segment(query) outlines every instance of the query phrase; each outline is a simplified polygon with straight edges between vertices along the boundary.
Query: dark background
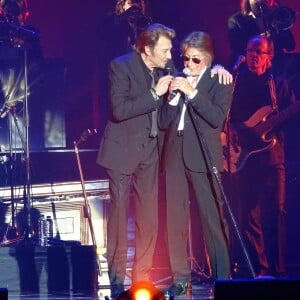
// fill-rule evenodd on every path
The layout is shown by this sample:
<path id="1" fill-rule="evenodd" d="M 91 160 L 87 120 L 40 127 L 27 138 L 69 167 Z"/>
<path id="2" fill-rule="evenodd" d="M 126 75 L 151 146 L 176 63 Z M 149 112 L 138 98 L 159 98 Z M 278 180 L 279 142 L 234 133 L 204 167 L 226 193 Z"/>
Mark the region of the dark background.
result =
<path id="1" fill-rule="evenodd" d="M 66 66 L 65 83 L 66 147 L 72 147 L 72 141 L 78 137 L 82 131 L 88 128 L 98 128 L 100 136 L 93 137 L 87 147 L 98 147 L 100 137 L 106 122 L 108 103 L 106 94 L 107 84 L 107 55 L 105 46 L 101 40 L 99 30 L 106 31 L 101 26 L 108 12 L 112 10 L 114 1 L 110 0 L 88 0 L 82 1 L 60 0 L 29 0 L 31 14 L 29 18 L 30 23 L 39 28 L 42 34 L 42 44 L 45 57 L 62 60 Z M 239 0 L 226 1 L 222 0 L 203 1 L 197 0 L 149 0 L 153 21 L 162 23 L 175 29 L 179 40 L 192 30 L 206 31 L 212 36 L 215 46 L 215 62 L 226 66 L 229 58 L 229 48 L 227 40 L 227 20 L 229 16 L 239 10 Z M 300 195 L 299 189 L 300 179 L 300 155 L 299 124 L 293 124 L 288 134 L 287 149 L 288 158 L 287 169 L 288 173 L 287 180 L 288 242 L 287 263 L 291 265 L 300 264 L 298 256 L 299 248 L 294 243 L 300 238 L 298 229 L 300 209 L 299 201 Z M 296 56 L 300 53 L 300 18 L 298 13 L 296 21 L 292 28 L 296 41 L 296 48 L 294 52 Z M 95 156 L 91 154 L 89 164 L 83 166 L 90 169 L 91 177 L 105 176 L 94 165 Z M 282 0 L 280 4 L 300 12 L 300 0 Z M 300 81 L 296 81 L 295 86 L 300 86 Z M 203 254 L 197 261 L 203 261 Z M 235 195 L 229 195 L 231 200 Z M 234 210 L 236 203 L 232 203 Z"/>
<path id="2" fill-rule="evenodd" d="M 96 150 L 89 152 L 81 152 L 84 175 L 89 179 L 106 178 L 103 170 L 95 164 L 98 145 L 107 119 L 108 102 L 107 95 L 107 64 L 109 56 L 106 45 L 101 38 L 100 32 L 107 31 L 103 24 L 107 15 L 113 8 L 114 0 L 28 0 L 30 15 L 27 23 L 38 28 L 41 33 L 41 41 L 45 60 L 49 62 L 48 85 L 44 83 L 45 91 L 37 101 L 38 103 L 61 102 L 57 107 L 63 108 L 64 123 L 61 127 L 60 136 L 66 140 L 61 143 L 66 152 L 45 153 L 32 151 L 31 156 L 31 162 L 33 169 L 31 174 L 33 183 L 79 180 L 78 168 L 73 150 L 73 142 L 87 129 L 97 129 L 99 134 L 89 138 L 81 147 Z M 178 41 L 194 29 L 208 32 L 213 38 L 215 46 L 215 62 L 226 66 L 229 58 L 229 48 L 227 40 L 227 20 L 229 16 L 239 10 L 239 0 L 213 0 L 209 1 L 191 0 L 149 0 L 153 22 L 159 22 L 176 29 Z M 288 201 L 288 261 L 291 265 L 300 264 L 299 257 L 299 246 L 297 247 L 295 241 L 299 240 L 299 219 L 300 207 L 299 202 L 300 194 L 299 190 L 300 178 L 300 156 L 299 125 L 296 121 L 290 128 L 288 135 L 287 191 Z M 298 13 L 297 19 L 292 29 L 297 45 L 294 53 L 297 58 L 300 52 L 300 18 Z M 300 12 L 300 0 L 281 0 L 281 4 Z M 33 124 L 43 105 L 38 104 L 31 106 L 30 117 Z M 0 175 L 6 177 L 8 167 L 4 164 L 0 164 Z M 295 81 L 295 86 L 300 87 L 300 81 Z M 203 263 L 203 256 L 197 259 Z M 3 130 L 0 123 L 0 135 Z M 156 259 L 162 259 L 160 255 Z"/>
<path id="3" fill-rule="evenodd" d="M 38 28 L 41 32 L 41 40 L 45 58 L 62 60 L 66 66 L 65 81 L 66 92 L 65 97 L 66 131 L 67 147 L 72 146 L 72 141 L 77 138 L 80 133 L 87 128 L 96 128 L 102 131 L 106 121 L 107 99 L 105 92 L 107 83 L 105 55 L 99 34 L 99 30 L 106 30 L 101 25 L 105 17 L 113 8 L 114 0 L 91 0 L 79 1 L 65 0 L 61 1 L 55 0 L 28 0 L 30 12 L 28 23 Z M 239 9 L 239 0 L 226 1 L 222 0 L 205 1 L 193 0 L 178 1 L 162 0 L 149 0 L 149 5 L 154 22 L 160 22 L 175 29 L 179 40 L 192 30 L 200 30 L 210 32 L 215 44 L 216 62 L 226 66 L 229 54 L 229 49 L 227 41 L 227 18 Z M 300 18 L 298 17 L 292 29 L 298 42 L 296 52 L 300 51 Z M 296 11 L 300 11 L 300 2 L 296 0 L 285 0 L 280 3 L 290 7 Z"/>

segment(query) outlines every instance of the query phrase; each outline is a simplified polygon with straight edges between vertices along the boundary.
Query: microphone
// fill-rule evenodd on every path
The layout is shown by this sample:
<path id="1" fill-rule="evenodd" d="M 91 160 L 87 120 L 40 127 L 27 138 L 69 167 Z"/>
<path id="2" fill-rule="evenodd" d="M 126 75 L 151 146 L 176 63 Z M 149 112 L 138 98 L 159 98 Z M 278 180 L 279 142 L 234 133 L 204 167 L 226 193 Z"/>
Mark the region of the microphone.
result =
<path id="1" fill-rule="evenodd" d="M 175 68 L 173 61 L 169 59 L 166 64 L 164 68 L 164 75 L 169 75 L 174 76 L 174 73 L 176 73 Z"/>
<path id="2" fill-rule="evenodd" d="M 241 65 L 242 64 L 244 63 L 246 59 L 244 55 L 240 55 L 237 59 L 237 60 L 234 65 L 232 71 L 234 73 L 236 72 Z"/>
<path id="3" fill-rule="evenodd" d="M 184 68 L 182 72 L 183 72 L 184 75 L 189 76 L 190 76 L 190 70 L 188 68 Z"/>
<path id="4" fill-rule="evenodd" d="M 190 70 L 188 68 L 184 68 L 182 72 L 183 73 L 178 73 L 178 75 L 182 75 L 189 76 L 190 74 Z M 171 100 L 179 93 L 177 92 L 181 93 L 179 90 L 172 90 L 172 91 L 170 95 L 170 100 Z"/>
<path id="5" fill-rule="evenodd" d="M 174 99 L 179 91 L 177 90 L 172 90 L 172 91 L 170 95 L 170 100 Z"/>
<path id="6" fill-rule="evenodd" d="M 165 68 L 167 75 L 173 75 L 171 74 L 172 72 L 172 68 L 168 66 L 166 67 Z"/>

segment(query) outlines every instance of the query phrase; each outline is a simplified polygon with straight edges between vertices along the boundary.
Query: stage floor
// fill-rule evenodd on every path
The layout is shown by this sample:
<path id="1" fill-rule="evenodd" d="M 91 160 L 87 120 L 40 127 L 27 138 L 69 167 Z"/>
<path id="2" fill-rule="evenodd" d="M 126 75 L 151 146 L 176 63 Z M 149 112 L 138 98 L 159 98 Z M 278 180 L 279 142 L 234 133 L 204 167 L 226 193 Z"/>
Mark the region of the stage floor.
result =
<path id="1" fill-rule="evenodd" d="M 65 300 L 69 299 L 78 300 L 105 300 L 106 297 L 109 297 L 110 293 L 109 287 L 100 288 L 100 287 L 97 292 L 93 295 L 76 293 L 74 294 L 70 293 L 66 294 L 59 294 L 37 293 L 22 293 L 14 291 L 8 293 L 8 300 L 21 300 L 25 299 L 30 300 Z M 214 299 L 213 290 L 213 284 L 207 284 L 203 285 L 193 285 L 192 296 L 188 296 L 182 295 L 175 298 L 177 299 L 188 299 L 203 300 Z"/>
<path id="2" fill-rule="evenodd" d="M 175 297 L 175 299 L 186 300 L 210 300 L 208 299 L 218 300 L 281 300 L 300 299 L 300 282 L 299 278 L 294 278 L 274 279 L 267 278 L 263 279 L 243 279 L 221 280 L 214 283 L 209 282 L 205 282 L 193 284 L 192 291 L 189 296 L 183 295 Z M 99 288 L 93 295 L 84 293 L 64 293 L 66 294 L 30 293 L 8 292 L 8 299 L 21 300 L 21 299 L 36 300 L 64 300 L 68 299 L 79 300 L 108 300 L 110 292 L 109 286 L 100 286 Z M 165 291 L 168 286 L 158 285 L 159 290 Z M 171 299 L 166 297 L 166 300 L 171 300 Z"/>

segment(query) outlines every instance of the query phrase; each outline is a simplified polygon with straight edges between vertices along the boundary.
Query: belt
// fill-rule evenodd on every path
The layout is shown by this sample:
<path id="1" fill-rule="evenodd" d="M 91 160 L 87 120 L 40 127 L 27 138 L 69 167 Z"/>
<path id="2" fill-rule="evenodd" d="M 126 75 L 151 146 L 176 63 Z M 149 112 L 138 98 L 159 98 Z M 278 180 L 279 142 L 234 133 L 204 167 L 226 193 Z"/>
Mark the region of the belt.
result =
<path id="1" fill-rule="evenodd" d="M 184 131 L 182 130 L 178 130 L 177 132 L 177 136 L 181 137 L 182 136 L 183 136 Z"/>

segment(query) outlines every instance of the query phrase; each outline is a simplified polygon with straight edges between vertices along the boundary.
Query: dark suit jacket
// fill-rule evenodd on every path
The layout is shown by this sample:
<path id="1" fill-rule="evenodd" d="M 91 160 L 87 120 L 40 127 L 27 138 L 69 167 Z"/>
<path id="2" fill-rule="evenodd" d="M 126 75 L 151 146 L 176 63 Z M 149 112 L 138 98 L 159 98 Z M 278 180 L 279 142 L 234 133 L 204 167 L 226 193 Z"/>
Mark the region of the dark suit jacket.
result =
<path id="1" fill-rule="evenodd" d="M 232 85 L 220 85 L 218 81 L 218 76 L 210 77 L 210 68 L 208 68 L 203 75 L 197 86 L 198 92 L 194 99 L 190 100 L 190 104 L 196 113 L 196 127 L 199 128 L 207 145 L 212 157 L 213 163 L 220 171 L 222 168 L 222 152 L 220 137 L 222 127 L 231 103 L 232 95 Z M 207 163 L 203 154 L 204 148 L 200 146 L 197 131 L 187 110 L 185 114 L 184 123 L 183 148 L 183 157 L 185 165 L 188 169 L 198 172 L 207 172 Z M 159 126 L 163 129 L 167 129 L 165 139 L 163 161 L 164 165 L 172 162 L 172 152 L 172 148 L 177 144 L 174 139 L 178 139 L 177 132 L 183 101 L 177 106 L 172 106 L 167 103 L 162 107 L 159 119 Z"/>
<path id="2" fill-rule="evenodd" d="M 120 171 L 126 174 L 131 173 L 137 166 L 141 159 L 141 149 L 148 143 L 153 141 L 149 136 L 151 128 L 151 112 L 161 107 L 162 99 L 155 101 L 150 91 L 152 81 L 146 67 L 139 54 L 134 52 L 114 59 L 111 63 L 109 71 L 110 81 L 110 96 L 111 116 L 106 126 L 100 147 L 97 159 L 97 163 L 106 168 Z M 159 78 L 164 74 L 164 70 L 157 70 Z"/>

